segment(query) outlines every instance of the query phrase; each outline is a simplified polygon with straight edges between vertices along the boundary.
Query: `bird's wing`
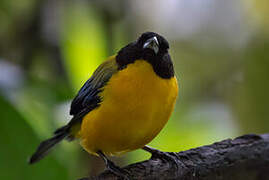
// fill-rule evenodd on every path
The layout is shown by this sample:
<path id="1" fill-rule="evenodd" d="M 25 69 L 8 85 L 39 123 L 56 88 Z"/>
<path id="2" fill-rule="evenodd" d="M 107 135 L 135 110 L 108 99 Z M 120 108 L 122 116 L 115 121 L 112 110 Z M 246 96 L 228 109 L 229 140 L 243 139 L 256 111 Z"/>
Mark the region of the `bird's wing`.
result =
<path id="1" fill-rule="evenodd" d="M 115 59 L 109 59 L 100 65 L 95 71 L 91 77 L 90 77 L 79 91 L 76 97 L 74 98 L 72 102 L 70 111 L 70 115 L 74 115 L 78 114 L 86 108 L 91 110 L 97 107 L 101 101 L 100 97 L 98 95 L 102 90 L 106 83 L 108 82 L 112 75 L 116 72 L 118 67 L 116 63 Z"/>
<path id="2" fill-rule="evenodd" d="M 100 105 L 101 99 L 98 94 L 103 90 L 103 88 L 109 80 L 114 73 L 117 72 L 118 68 L 115 58 L 113 58 L 113 57 L 101 64 L 95 71 L 91 77 L 90 77 L 79 91 L 77 95 L 73 100 L 71 105 L 70 114 L 70 115 L 74 115 L 74 119 L 80 119 L 87 113 L 94 109 Z M 74 125 L 74 122 L 71 123 L 71 121 L 79 121 L 77 120 L 72 120 L 69 122 Z M 75 118 L 76 116 L 81 118 Z"/>
<path id="3" fill-rule="evenodd" d="M 72 102 L 71 106 L 70 115 L 74 115 L 68 124 L 56 130 L 53 137 L 42 142 L 39 146 L 35 153 L 31 156 L 29 163 L 32 164 L 40 160 L 47 155 L 50 149 L 51 149 L 57 144 L 64 139 L 72 140 L 75 134 L 73 134 L 72 129 L 73 125 L 80 123 L 85 115 L 89 112 L 100 105 L 101 99 L 98 95 L 114 73 L 117 72 L 118 68 L 115 58 L 116 57 L 112 57 L 99 66 L 91 77 L 83 86 L 80 90 L 77 95 Z"/>

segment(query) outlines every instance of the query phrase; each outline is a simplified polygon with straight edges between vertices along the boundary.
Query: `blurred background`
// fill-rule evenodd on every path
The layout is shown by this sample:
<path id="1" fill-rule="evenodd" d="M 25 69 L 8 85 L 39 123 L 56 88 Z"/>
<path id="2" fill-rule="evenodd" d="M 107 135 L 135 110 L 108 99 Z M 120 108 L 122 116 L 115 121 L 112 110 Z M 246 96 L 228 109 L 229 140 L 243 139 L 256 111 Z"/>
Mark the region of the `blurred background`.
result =
<path id="1" fill-rule="evenodd" d="M 27 160 L 41 141 L 51 136 L 53 131 L 70 120 L 69 111 L 70 102 L 84 82 L 88 79 L 96 67 L 107 57 L 115 53 L 122 47 L 135 39 L 142 33 L 146 31 L 158 32 L 167 38 L 170 43 L 170 53 L 174 62 L 180 89 L 176 108 L 169 122 L 159 135 L 150 145 L 165 151 L 179 151 L 211 143 L 227 138 L 232 138 L 245 133 L 262 133 L 269 132 L 268 106 L 269 98 L 269 23 L 268 19 L 269 7 L 268 0 L 227 0 L 223 1 L 211 0 L 198 1 L 194 0 L 136 0 L 116 0 L 112 1 L 104 0 L 39 0 L 0 0 L 0 7 L 0 150 L 0 179 L 15 180 L 19 179 L 28 180 L 72 180 L 91 175 L 95 175 L 104 169 L 102 161 L 88 154 L 79 146 L 79 142 L 69 143 L 65 142 L 60 145 L 46 158 L 37 164 L 29 166 Z M 113 159 L 117 164 L 122 166 L 149 158 L 149 154 L 140 150 Z"/>

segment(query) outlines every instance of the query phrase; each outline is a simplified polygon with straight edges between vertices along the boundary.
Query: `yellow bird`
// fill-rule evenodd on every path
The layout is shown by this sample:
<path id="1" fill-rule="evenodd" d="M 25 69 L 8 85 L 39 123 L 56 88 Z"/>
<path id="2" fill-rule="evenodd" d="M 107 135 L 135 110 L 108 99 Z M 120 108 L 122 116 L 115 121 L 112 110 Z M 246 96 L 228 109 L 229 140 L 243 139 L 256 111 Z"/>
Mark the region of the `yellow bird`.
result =
<path id="1" fill-rule="evenodd" d="M 53 137 L 42 142 L 30 159 L 31 164 L 36 162 L 45 156 L 52 147 L 64 139 L 70 140 L 79 139 L 82 147 L 91 154 L 99 156 L 103 159 L 108 169 L 119 176 L 127 177 L 125 173 L 111 161 L 107 157 L 107 155 L 117 155 L 141 148 L 151 153 L 173 159 L 170 154 L 146 146 L 161 130 L 167 122 L 174 108 L 178 92 L 178 87 L 176 77 L 175 77 L 173 64 L 168 51 L 169 45 L 166 39 L 157 33 L 151 32 L 145 32 L 137 40 L 129 44 L 120 50 L 116 55 L 111 57 L 100 65 L 79 91 L 77 95 L 72 102 L 70 113 L 73 117 L 68 124 L 56 130 Z"/>

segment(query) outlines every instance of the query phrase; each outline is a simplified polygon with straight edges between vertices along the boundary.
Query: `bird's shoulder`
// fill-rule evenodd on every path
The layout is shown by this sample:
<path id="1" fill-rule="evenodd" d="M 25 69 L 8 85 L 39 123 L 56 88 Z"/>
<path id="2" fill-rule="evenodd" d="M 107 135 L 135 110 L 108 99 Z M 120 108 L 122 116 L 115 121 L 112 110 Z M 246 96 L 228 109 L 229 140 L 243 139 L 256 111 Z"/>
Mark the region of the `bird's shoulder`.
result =
<path id="1" fill-rule="evenodd" d="M 113 56 L 109 58 L 98 67 L 93 74 L 85 83 L 79 91 L 75 98 L 73 100 L 71 104 L 70 115 L 74 115 L 79 114 L 84 111 L 88 112 L 98 107 L 101 101 L 101 97 L 99 97 L 99 93 L 103 90 L 103 88 L 109 80 L 114 73 L 118 71 L 118 66 L 114 56 Z"/>

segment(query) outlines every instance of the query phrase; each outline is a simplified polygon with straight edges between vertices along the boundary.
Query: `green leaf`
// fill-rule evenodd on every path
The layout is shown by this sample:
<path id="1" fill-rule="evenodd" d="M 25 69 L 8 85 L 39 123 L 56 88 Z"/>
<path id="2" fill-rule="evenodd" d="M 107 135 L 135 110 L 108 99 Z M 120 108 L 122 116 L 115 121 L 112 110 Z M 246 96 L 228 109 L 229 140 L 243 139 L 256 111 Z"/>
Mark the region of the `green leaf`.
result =
<path id="1" fill-rule="evenodd" d="M 22 116 L 16 111 L 14 107 L 0 96 L 1 121 L 0 130 L 0 167 L 1 171 L 0 175 L 0 179 L 11 180 L 25 179 L 30 180 L 46 180 L 50 179 L 57 180 L 64 180 L 69 179 L 67 170 L 64 165 L 51 156 L 46 157 L 45 159 L 38 163 L 33 165 L 29 165 L 27 161 L 30 156 L 34 151 L 40 142 L 33 130 Z"/>
<path id="2" fill-rule="evenodd" d="M 101 24 L 100 14 L 94 9 L 87 6 L 83 5 L 83 3 L 77 3 L 77 4 L 70 6 L 65 7 L 65 13 L 63 17 L 61 42 L 62 49 L 63 47 L 64 62 L 66 69 L 72 84 L 76 91 L 77 91 L 90 76 L 97 67 L 106 57 L 106 45 L 104 29 L 102 22 Z"/>

